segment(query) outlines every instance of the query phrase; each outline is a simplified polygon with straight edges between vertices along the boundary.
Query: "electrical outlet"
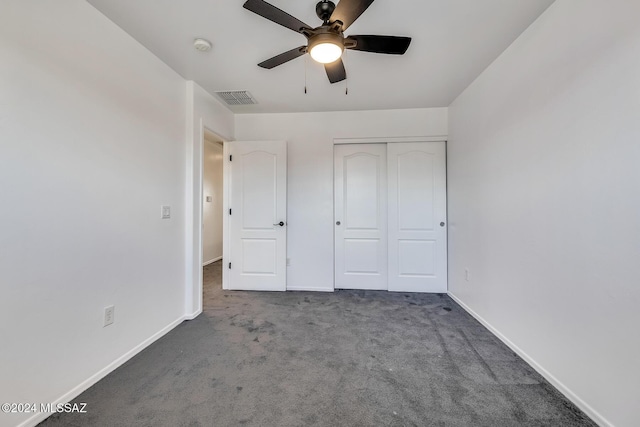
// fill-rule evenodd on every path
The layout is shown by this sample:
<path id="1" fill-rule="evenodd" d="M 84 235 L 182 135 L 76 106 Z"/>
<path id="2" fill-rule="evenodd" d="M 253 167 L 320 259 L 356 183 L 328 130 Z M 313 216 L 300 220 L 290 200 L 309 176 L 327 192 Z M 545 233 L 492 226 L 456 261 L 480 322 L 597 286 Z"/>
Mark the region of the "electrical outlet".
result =
<path id="1" fill-rule="evenodd" d="M 112 305 L 104 308 L 104 326 L 105 327 L 114 323 L 114 314 L 115 306 Z"/>
<path id="2" fill-rule="evenodd" d="M 161 218 L 164 219 L 170 219 L 171 215 L 171 210 L 170 206 L 161 206 Z"/>
<path id="3" fill-rule="evenodd" d="M 470 280 L 470 276 L 468 268 L 466 268 L 464 269 L 465 281 L 469 281 Z"/>

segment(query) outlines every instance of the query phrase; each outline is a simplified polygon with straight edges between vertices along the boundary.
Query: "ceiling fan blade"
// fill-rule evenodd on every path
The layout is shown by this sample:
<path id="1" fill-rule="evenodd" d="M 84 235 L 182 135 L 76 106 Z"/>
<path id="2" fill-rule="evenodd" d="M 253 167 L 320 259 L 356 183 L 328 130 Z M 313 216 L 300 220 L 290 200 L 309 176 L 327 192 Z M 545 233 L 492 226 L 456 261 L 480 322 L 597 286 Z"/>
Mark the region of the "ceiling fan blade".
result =
<path id="1" fill-rule="evenodd" d="M 295 48 L 288 51 L 275 56 L 258 64 L 261 68 L 271 69 L 284 63 L 292 60 L 306 53 L 306 46 L 301 46 L 296 48 Z"/>
<path id="2" fill-rule="evenodd" d="M 329 63 L 324 65 L 329 81 L 333 84 L 341 81 L 346 79 L 346 71 L 342 60 L 341 58 L 332 63 Z"/>
<path id="3" fill-rule="evenodd" d="M 411 38 L 409 37 L 388 36 L 372 35 L 356 35 L 354 36 L 350 36 L 345 39 L 347 48 L 355 50 L 386 54 L 392 54 L 401 55 L 405 53 L 411 42 Z M 349 41 L 355 41 L 355 46 L 349 47 Z"/>
<path id="4" fill-rule="evenodd" d="M 301 29 L 310 29 L 311 27 L 303 22 L 276 7 L 262 0 L 247 0 L 242 7 L 257 14 L 271 21 L 297 32 L 301 32 Z"/>
<path id="5" fill-rule="evenodd" d="M 330 18 L 330 22 L 334 22 L 338 20 L 343 23 L 342 29 L 345 30 L 372 4 L 374 0 L 340 0 Z"/>

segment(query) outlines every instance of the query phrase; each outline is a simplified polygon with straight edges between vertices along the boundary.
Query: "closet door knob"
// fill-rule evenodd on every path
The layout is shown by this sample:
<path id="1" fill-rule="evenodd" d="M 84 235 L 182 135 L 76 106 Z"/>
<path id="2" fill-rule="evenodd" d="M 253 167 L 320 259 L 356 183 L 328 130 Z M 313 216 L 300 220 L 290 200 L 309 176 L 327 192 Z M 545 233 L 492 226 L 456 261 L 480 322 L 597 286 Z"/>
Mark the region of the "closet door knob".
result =
<path id="1" fill-rule="evenodd" d="M 445 226 L 445 222 L 440 222 L 440 226 L 443 227 Z"/>
<path id="2" fill-rule="evenodd" d="M 337 226 L 341 225 L 341 223 L 342 222 L 338 221 L 336 223 Z"/>

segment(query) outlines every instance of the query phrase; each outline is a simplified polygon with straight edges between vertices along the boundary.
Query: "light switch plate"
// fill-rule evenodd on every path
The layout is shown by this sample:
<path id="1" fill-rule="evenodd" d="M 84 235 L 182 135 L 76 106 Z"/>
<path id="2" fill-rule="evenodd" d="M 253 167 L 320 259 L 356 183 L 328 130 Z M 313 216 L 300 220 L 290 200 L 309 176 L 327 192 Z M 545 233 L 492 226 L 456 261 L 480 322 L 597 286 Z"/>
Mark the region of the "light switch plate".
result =
<path id="1" fill-rule="evenodd" d="M 206 196 L 206 202 L 212 202 L 212 196 Z"/>
<path id="2" fill-rule="evenodd" d="M 104 324 L 103 326 L 105 327 L 114 323 L 114 321 L 115 307 L 112 305 L 104 308 Z"/>
<path id="3" fill-rule="evenodd" d="M 164 219 L 169 219 L 171 216 L 171 210 L 170 206 L 162 206 L 161 209 L 161 218 Z"/>

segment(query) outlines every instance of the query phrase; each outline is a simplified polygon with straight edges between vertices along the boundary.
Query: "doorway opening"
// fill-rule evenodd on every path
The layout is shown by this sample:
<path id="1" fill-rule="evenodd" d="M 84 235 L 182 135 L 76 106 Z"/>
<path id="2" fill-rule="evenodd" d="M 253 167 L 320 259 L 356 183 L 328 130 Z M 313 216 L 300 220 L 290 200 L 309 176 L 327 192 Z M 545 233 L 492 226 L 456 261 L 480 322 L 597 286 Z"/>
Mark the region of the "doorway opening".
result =
<path id="1" fill-rule="evenodd" d="M 202 193 L 201 198 L 202 220 L 202 240 L 201 251 L 202 255 L 203 299 L 203 306 L 207 301 L 216 291 L 222 290 L 222 268 L 224 227 L 224 175 L 223 171 L 224 163 L 224 143 L 222 138 L 205 127 L 203 133 L 202 168 Z"/>

